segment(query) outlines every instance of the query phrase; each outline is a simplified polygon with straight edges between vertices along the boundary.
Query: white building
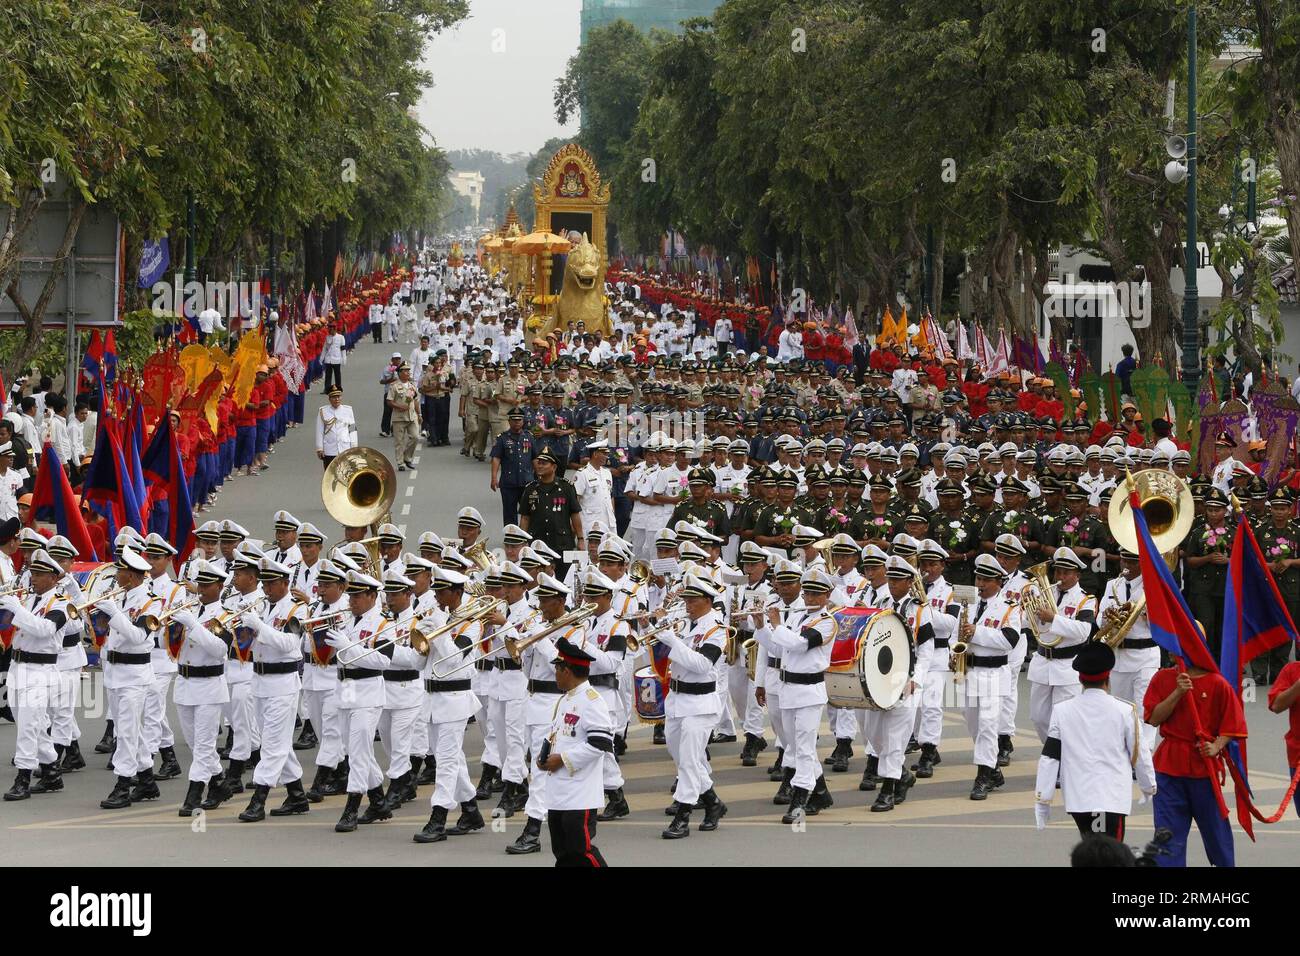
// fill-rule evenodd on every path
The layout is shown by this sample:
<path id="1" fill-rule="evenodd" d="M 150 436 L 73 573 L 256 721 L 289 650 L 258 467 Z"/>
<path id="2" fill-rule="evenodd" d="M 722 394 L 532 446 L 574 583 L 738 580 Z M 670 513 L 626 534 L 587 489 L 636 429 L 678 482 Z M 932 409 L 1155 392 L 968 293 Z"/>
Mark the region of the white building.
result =
<path id="1" fill-rule="evenodd" d="M 478 226 L 480 215 L 480 209 L 485 179 L 478 171 L 456 171 L 451 173 L 449 178 L 452 186 L 458 194 L 470 200 L 474 214 L 474 224 Z"/>

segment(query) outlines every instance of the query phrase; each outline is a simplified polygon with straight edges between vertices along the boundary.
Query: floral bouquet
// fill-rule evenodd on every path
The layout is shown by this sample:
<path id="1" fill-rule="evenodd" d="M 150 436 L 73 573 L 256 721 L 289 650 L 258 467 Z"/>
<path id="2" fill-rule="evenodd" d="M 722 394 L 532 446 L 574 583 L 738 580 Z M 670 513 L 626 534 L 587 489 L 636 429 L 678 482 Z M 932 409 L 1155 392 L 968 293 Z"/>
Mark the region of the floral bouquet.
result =
<path id="1" fill-rule="evenodd" d="M 848 515 L 836 508 L 831 508 L 828 512 L 828 517 L 838 524 L 842 528 L 846 527 L 850 520 Z"/>
<path id="2" fill-rule="evenodd" d="M 679 491 L 678 495 L 680 500 L 686 500 L 690 498 L 689 487 L 689 481 L 687 477 L 684 476 L 678 479 L 679 485 Z"/>
<path id="3" fill-rule="evenodd" d="M 1268 555 L 1271 559 L 1278 560 L 1291 560 L 1294 556 L 1294 543 L 1287 538 L 1277 537 L 1267 551 Z"/>
<path id="4" fill-rule="evenodd" d="M 1078 545 L 1080 536 L 1078 531 L 1081 519 L 1078 517 L 1072 517 L 1063 525 L 1061 533 L 1061 545 L 1068 547 Z"/>
<path id="5" fill-rule="evenodd" d="M 1203 532 L 1202 539 L 1208 554 L 1218 554 L 1227 553 L 1230 544 L 1226 526 L 1209 527 Z"/>
<path id="6" fill-rule="evenodd" d="M 951 552 L 968 550 L 965 546 L 970 535 L 961 521 L 950 521 L 944 534 L 945 540 L 945 548 Z"/>

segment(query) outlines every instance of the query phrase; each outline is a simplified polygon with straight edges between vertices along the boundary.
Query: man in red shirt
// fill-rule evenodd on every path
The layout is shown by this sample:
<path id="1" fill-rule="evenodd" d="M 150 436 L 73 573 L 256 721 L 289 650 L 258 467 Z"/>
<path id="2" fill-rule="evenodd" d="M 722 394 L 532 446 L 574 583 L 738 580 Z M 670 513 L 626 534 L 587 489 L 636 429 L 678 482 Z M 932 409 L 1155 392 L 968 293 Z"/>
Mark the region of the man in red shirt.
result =
<path id="1" fill-rule="evenodd" d="M 1269 708 L 1274 714 L 1289 713 L 1289 728 L 1285 737 L 1288 771 L 1293 777 L 1300 762 L 1300 660 L 1285 664 L 1270 689 L 1268 701 Z M 1300 817 L 1300 790 L 1294 796 L 1294 804 Z"/>
<path id="2" fill-rule="evenodd" d="M 1186 867 L 1186 843 L 1192 820 L 1196 822 L 1211 865 L 1227 867 L 1235 866 L 1231 826 L 1220 810 L 1211 773 L 1217 773 L 1218 757 L 1231 738 L 1246 739 L 1247 729 L 1240 701 L 1231 685 L 1220 674 L 1192 667 L 1186 669 L 1164 668 L 1153 676 L 1144 699 L 1145 722 L 1160 728 L 1160 741 L 1153 758 L 1157 787 L 1154 803 L 1155 828 L 1168 828 L 1173 834 L 1165 855 L 1158 857 L 1159 866 Z"/>

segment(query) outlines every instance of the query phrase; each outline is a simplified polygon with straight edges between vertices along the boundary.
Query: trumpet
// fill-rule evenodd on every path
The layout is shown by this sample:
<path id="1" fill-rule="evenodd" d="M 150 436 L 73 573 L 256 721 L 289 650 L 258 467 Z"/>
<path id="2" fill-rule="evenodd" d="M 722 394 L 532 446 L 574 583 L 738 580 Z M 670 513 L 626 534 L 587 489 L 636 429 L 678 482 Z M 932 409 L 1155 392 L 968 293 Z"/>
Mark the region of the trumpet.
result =
<path id="1" fill-rule="evenodd" d="M 506 637 L 506 648 L 515 663 L 521 663 L 523 652 L 537 643 L 558 631 L 586 621 L 596 613 L 596 604 L 586 602 L 551 622 L 543 630 L 517 641 Z"/>
<path id="2" fill-rule="evenodd" d="M 333 627 L 350 612 L 345 609 L 309 618 L 304 621 L 300 621 L 292 617 L 285 625 L 286 632 L 302 634 Z"/>
<path id="3" fill-rule="evenodd" d="M 203 603 L 200 598 L 194 598 L 167 610 L 161 615 L 156 616 L 148 615 L 144 617 L 151 618 L 157 621 L 159 627 L 164 626 L 170 623 L 173 616 L 179 612 L 192 610 L 195 606 L 199 606 Z"/>
<path id="4" fill-rule="evenodd" d="M 71 610 L 76 614 L 82 614 L 99 603 L 113 598 L 130 590 L 128 587 L 118 587 L 98 596 L 79 605 L 72 606 Z"/>
<path id="5" fill-rule="evenodd" d="M 1136 599 L 1108 607 L 1103 616 L 1103 622 L 1094 636 L 1094 640 L 1105 643 L 1113 649 L 1118 649 L 1147 606 L 1145 593 Z"/>
<path id="6" fill-rule="evenodd" d="M 677 629 L 687 618 L 677 617 L 639 636 L 629 635 L 627 639 L 627 651 L 634 654 L 642 647 L 650 647 L 659 642 L 656 635 L 664 631 Z"/>

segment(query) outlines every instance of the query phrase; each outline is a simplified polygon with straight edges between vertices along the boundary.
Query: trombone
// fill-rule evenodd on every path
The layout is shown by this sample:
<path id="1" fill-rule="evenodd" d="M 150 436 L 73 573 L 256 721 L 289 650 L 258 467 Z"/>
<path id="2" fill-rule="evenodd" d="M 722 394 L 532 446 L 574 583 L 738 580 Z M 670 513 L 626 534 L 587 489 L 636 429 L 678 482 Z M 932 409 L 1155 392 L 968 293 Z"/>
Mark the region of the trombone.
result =
<path id="1" fill-rule="evenodd" d="M 521 662 L 523 652 L 538 642 L 556 631 L 586 620 L 594 614 L 596 609 L 595 604 L 584 604 L 552 621 L 536 634 L 517 640 L 505 637 L 505 648 L 516 663 Z M 486 640 L 487 648 L 462 648 L 435 661 L 431 669 L 434 679 L 444 680 L 462 670 L 475 664 L 500 648 L 494 648 L 490 645 L 500 636 L 515 628 L 509 626 Z M 459 656 L 465 656 L 457 666 L 444 673 L 438 671 L 438 665 Z M 450 629 L 454 624 L 449 621 L 441 630 Z"/>
<path id="2" fill-rule="evenodd" d="M 486 639 L 488 650 L 473 651 L 478 656 L 466 657 L 462 664 L 447 674 L 453 674 L 469 665 L 485 659 L 498 648 L 492 648 L 491 643 L 512 630 L 520 630 L 530 627 L 533 621 L 541 612 L 540 608 L 530 613 L 527 617 L 515 624 L 508 624 Z M 469 648 L 459 648 L 434 661 L 431 671 L 436 679 L 444 679 L 437 671 L 438 665 L 458 657 L 464 657 Z M 456 621 L 451 620 L 434 631 L 426 640 L 430 643 L 435 638 L 475 614 L 471 613 Z"/>

